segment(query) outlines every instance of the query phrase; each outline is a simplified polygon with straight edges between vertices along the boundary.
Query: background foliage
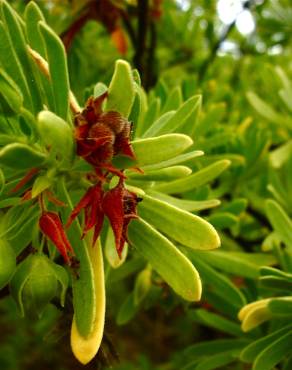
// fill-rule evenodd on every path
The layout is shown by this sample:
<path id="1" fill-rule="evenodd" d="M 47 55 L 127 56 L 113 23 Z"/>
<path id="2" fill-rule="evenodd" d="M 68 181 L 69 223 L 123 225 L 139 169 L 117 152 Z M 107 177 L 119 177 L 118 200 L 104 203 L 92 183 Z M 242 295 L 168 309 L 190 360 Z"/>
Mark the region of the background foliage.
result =
<path id="1" fill-rule="evenodd" d="M 176 202 L 181 207 L 203 216 L 219 231 L 222 245 L 219 250 L 208 252 L 182 249 L 198 269 L 203 281 L 203 296 L 200 303 L 187 303 L 175 295 L 141 258 L 137 257 L 128 260 L 119 268 L 111 271 L 107 278 L 107 314 L 104 340 L 97 360 L 84 367 L 90 369 L 113 367 L 117 369 L 248 369 L 292 369 L 291 295 L 292 269 L 292 224 L 291 217 L 292 195 L 291 153 L 292 109 L 292 85 L 291 40 L 292 8 L 289 1 L 244 1 L 235 18 L 226 25 L 219 16 L 217 1 L 150 1 L 83 1 L 36 1 L 44 13 L 48 23 L 61 37 L 67 45 L 70 85 L 82 106 L 98 81 L 108 85 L 114 68 L 114 61 L 122 55 L 139 69 L 148 98 L 141 121 L 149 125 L 166 112 L 175 111 L 191 97 L 196 96 L 196 108 L 191 111 L 195 128 L 191 135 L 194 140 L 193 150 L 203 150 L 205 155 L 187 164 L 196 174 L 208 166 L 226 159 L 232 161 L 229 167 L 218 179 L 211 175 L 210 179 L 196 177 L 195 188 L 167 190 L 168 184 L 162 186 L 165 201 Z M 1 339 L 0 362 L 4 369 L 32 369 L 36 368 L 78 369 L 80 365 L 72 358 L 68 344 L 69 316 L 62 314 L 52 304 L 47 308 L 44 320 L 20 319 L 15 306 L 10 299 L 6 298 L 1 301 Z M 253 18 L 254 28 L 249 34 L 240 34 L 240 17 L 245 10 Z M 23 15 L 26 1 L 11 1 L 12 5 Z M 140 299 L 139 304 L 133 300 L 136 293 Z M 110 11 L 116 15 L 113 19 L 107 16 Z M 112 37 L 115 30 L 119 30 L 118 37 Z M 169 199 L 170 194 L 176 194 L 177 198 Z M 196 209 L 193 202 L 198 202 Z"/>

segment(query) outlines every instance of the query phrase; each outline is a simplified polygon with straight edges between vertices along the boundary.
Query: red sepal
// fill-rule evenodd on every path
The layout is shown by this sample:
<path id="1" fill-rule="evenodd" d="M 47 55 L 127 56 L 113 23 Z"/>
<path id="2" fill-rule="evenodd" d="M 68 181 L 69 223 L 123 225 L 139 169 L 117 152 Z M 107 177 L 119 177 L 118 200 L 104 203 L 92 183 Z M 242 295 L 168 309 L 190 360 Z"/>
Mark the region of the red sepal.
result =
<path id="1" fill-rule="evenodd" d="M 42 232 L 45 236 L 51 240 L 58 250 L 63 257 L 66 263 L 69 265 L 71 264 L 71 258 L 68 254 L 74 255 L 74 252 L 66 235 L 61 221 L 58 214 L 54 212 L 44 212 L 41 216 L 39 220 L 39 226 Z"/>
<path id="2" fill-rule="evenodd" d="M 131 219 L 137 218 L 136 206 L 138 201 L 137 196 L 133 193 L 124 188 L 124 185 L 122 179 L 117 186 L 106 193 L 103 199 L 102 208 L 105 214 L 108 218 L 112 227 L 115 238 L 116 248 L 119 256 L 121 257 L 125 242 L 127 241 L 127 230 Z"/>

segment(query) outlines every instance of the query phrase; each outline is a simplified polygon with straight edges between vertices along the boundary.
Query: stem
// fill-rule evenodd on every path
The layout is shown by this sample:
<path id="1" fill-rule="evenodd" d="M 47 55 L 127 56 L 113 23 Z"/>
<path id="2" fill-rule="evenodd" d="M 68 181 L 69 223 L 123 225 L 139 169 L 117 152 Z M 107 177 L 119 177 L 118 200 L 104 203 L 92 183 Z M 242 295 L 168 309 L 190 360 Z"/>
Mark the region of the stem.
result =
<path id="1" fill-rule="evenodd" d="M 143 81 L 144 77 L 144 56 L 146 48 L 146 39 L 148 28 L 148 19 L 149 15 L 148 10 L 148 0 L 138 0 L 138 32 L 136 40 L 136 52 L 134 58 L 134 63 L 136 67 L 139 71 Z"/>

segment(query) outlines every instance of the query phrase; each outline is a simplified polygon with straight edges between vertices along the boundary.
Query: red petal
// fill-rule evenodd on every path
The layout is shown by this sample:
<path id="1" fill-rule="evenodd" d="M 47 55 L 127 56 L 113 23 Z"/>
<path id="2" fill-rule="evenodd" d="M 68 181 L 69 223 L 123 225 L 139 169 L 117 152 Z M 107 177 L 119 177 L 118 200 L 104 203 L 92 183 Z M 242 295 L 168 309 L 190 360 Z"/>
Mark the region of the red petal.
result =
<path id="1" fill-rule="evenodd" d="M 121 181 L 117 186 L 106 193 L 103 199 L 102 208 L 105 214 L 108 218 L 112 227 L 115 238 L 116 247 L 117 251 L 120 250 L 120 245 L 122 237 L 123 231 L 124 220 L 123 197 L 123 186 Z"/>
<path id="2" fill-rule="evenodd" d="M 44 212 L 39 220 L 39 224 L 40 228 L 44 235 L 50 239 L 57 248 L 67 264 L 70 264 L 70 258 L 68 255 L 68 251 L 74 256 L 74 252 L 66 235 L 64 231 L 62 223 L 57 213 L 51 212 Z"/>
<path id="3" fill-rule="evenodd" d="M 91 197 L 91 202 L 89 206 L 85 208 L 85 227 L 84 225 L 83 235 L 84 235 L 93 227 L 98 223 L 98 219 L 101 212 L 102 214 L 101 207 L 101 201 L 103 193 L 100 184 L 96 185 L 92 188 Z"/>
<path id="4" fill-rule="evenodd" d="M 80 200 L 77 205 L 76 205 L 72 211 L 68 220 L 65 227 L 68 228 L 81 211 L 83 209 L 87 207 L 92 201 L 94 194 L 94 187 L 90 187 L 85 194 Z"/>
<path id="5" fill-rule="evenodd" d="M 104 215 L 101 211 L 97 216 L 97 221 L 95 225 L 94 233 L 92 242 L 92 246 L 94 246 L 100 234 L 102 227 L 104 219 Z"/>

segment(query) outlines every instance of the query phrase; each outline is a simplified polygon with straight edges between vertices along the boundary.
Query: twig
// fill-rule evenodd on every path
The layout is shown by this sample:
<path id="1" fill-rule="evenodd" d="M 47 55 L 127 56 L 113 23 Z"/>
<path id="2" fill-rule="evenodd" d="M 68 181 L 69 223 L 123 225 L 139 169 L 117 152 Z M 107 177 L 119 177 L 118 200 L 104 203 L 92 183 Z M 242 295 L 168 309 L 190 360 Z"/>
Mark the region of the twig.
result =
<path id="1" fill-rule="evenodd" d="M 136 48 L 136 52 L 134 58 L 134 63 L 141 75 L 143 81 L 144 79 L 144 56 L 146 48 L 146 38 L 148 30 L 148 16 L 149 18 L 148 9 L 148 0 L 138 0 L 138 30 Z"/>

